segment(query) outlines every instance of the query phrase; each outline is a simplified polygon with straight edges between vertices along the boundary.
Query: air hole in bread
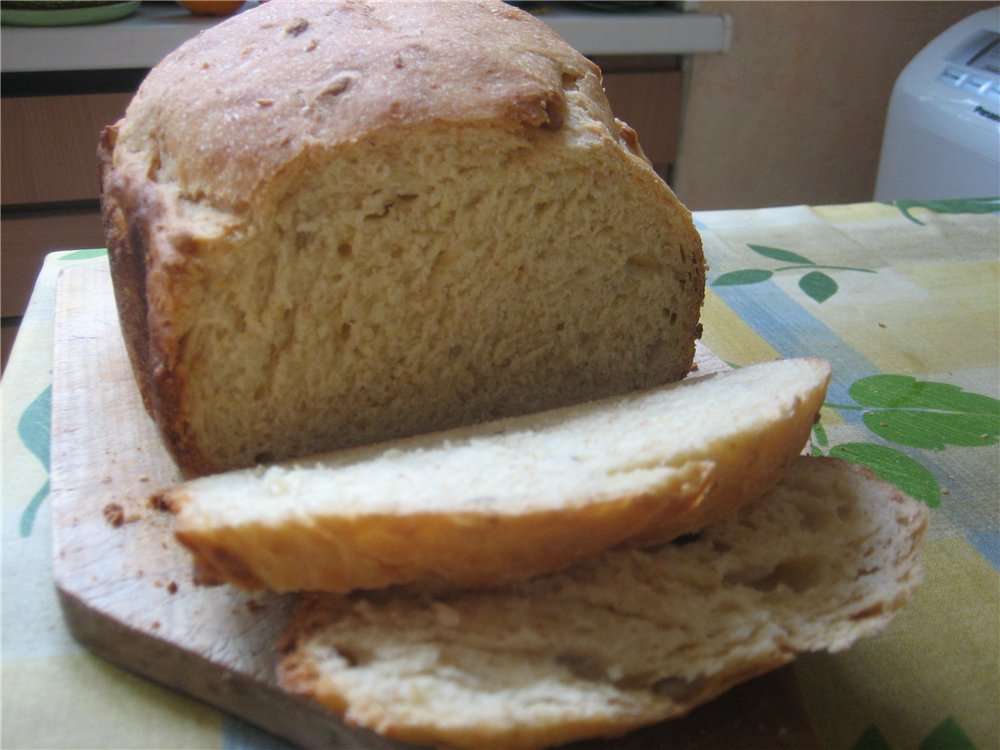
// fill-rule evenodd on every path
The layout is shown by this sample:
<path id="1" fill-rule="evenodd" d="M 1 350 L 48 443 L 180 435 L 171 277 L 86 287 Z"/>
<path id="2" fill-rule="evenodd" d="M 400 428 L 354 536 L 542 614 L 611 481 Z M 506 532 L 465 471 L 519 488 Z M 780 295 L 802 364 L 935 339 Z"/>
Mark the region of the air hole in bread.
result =
<path id="1" fill-rule="evenodd" d="M 627 263 L 629 267 L 643 270 L 656 271 L 662 268 L 661 263 L 655 258 L 649 255 L 641 254 L 633 254 L 627 258 Z"/>
<path id="2" fill-rule="evenodd" d="M 355 667 L 363 665 L 370 661 L 371 655 L 361 649 L 354 647 L 336 646 L 336 651 L 349 667 Z"/>
<path id="3" fill-rule="evenodd" d="M 702 538 L 700 533 L 690 533 L 688 534 L 684 534 L 672 540 L 672 544 L 678 546 L 682 546 L 696 542 Z"/>
<path id="4" fill-rule="evenodd" d="M 857 621 L 878 617 L 884 612 L 884 604 L 880 602 L 850 616 L 850 620 Z"/>
<path id="5" fill-rule="evenodd" d="M 642 671 L 638 672 L 625 674 L 613 680 L 613 684 L 618 688 L 624 690 L 650 690 L 652 686 L 658 681 L 658 677 L 656 673 L 651 671 Z"/>
<path id="6" fill-rule="evenodd" d="M 725 540 L 713 538 L 710 543 L 713 550 L 718 553 L 725 553 L 732 550 L 732 545 Z"/>
<path id="7" fill-rule="evenodd" d="M 561 74 L 561 87 L 567 91 L 573 91 L 578 90 L 578 82 L 581 76 L 580 74 L 566 71 Z"/>
<path id="8" fill-rule="evenodd" d="M 853 524 L 857 515 L 857 509 L 854 503 L 845 503 L 837 507 L 836 514 L 839 519 L 846 524 Z"/>
<path id="9" fill-rule="evenodd" d="M 803 527 L 810 531 L 817 532 L 828 529 L 833 522 L 834 515 L 827 506 L 817 506 L 806 507 L 802 509 L 802 523 Z"/>
<path id="10" fill-rule="evenodd" d="M 647 362 L 654 362 L 669 356 L 669 343 L 663 339 L 657 339 L 647 346 L 645 354 Z"/>
<path id="11" fill-rule="evenodd" d="M 393 204 L 390 201 L 382 206 L 380 210 L 367 214 L 362 218 L 366 222 L 377 220 L 383 218 L 388 215 L 389 211 Z"/>
<path id="12" fill-rule="evenodd" d="M 738 575 L 727 574 L 724 580 L 726 584 L 739 584 L 763 592 L 771 592 L 782 586 L 796 593 L 800 594 L 816 585 L 823 575 L 824 561 L 818 556 L 800 556 L 783 561 L 769 571 L 752 568 L 740 571 Z"/>
<path id="13" fill-rule="evenodd" d="M 297 251 L 302 251 L 308 249 L 313 240 L 313 232 L 296 231 L 294 237 L 294 246 Z"/>
<path id="14" fill-rule="evenodd" d="M 606 671 L 603 664 L 593 656 L 577 652 L 561 652 L 554 657 L 556 664 L 563 667 L 580 679 L 594 681 L 604 679 Z"/>
<path id="15" fill-rule="evenodd" d="M 676 700 L 681 700 L 686 698 L 694 692 L 698 686 L 699 680 L 690 681 L 679 677 L 665 677 L 658 680 L 651 685 L 651 689 L 655 694 Z"/>

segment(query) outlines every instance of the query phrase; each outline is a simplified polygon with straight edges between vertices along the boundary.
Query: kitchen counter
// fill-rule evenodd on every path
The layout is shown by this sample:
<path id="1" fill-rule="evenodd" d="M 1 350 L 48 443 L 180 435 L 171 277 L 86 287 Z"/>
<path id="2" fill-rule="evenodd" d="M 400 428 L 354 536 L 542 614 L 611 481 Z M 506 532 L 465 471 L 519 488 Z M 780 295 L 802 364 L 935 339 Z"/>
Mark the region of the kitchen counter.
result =
<path id="1" fill-rule="evenodd" d="M 735 367 L 778 357 L 822 356 L 831 362 L 834 379 L 812 436 L 813 452 L 867 463 L 930 508 L 930 524 L 923 556 L 925 582 L 887 630 L 842 653 L 808 655 L 786 668 L 744 684 L 688 717 L 623 739 L 587 747 L 682 747 L 893 748 L 1000 748 L 1000 452 L 1000 299 L 999 294 L 1000 203 L 995 200 L 811 206 L 695 213 L 711 271 L 703 315 L 705 346 Z M 107 280 L 107 259 L 103 249 L 50 254 L 46 259 L 0 389 L 2 416 L 3 747 L 285 748 L 288 743 L 250 723 L 271 724 L 266 712 L 239 715 L 155 684 L 94 655 L 75 641 L 60 611 L 53 575 L 53 529 L 67 519 L 54 516 L 49 474 L 102 447 L 80 444 L 80 432 L 61 433 L 59 452 L 50 447 L 52 416 L 65 425 L 64 394 L 53 393 L 53 342 L 57 339 L 56 310 L 82 328 L 74 343 L 87 348 L 98 341 L 121 350 L 117 324 L 83 318 L 68 304 L 108 290 L 86 280 Z M 175 579 L 173 593 L 157 575 L 151 560 L 132 560 L 142 570 L 132 582 L 137 594 L 170 597 L 191 584 L 187 577 Z M 74 360 L 74 380 L 105 390 L 105 357 Z M 129 535 L 163 522 L 141 512 L 116 532 L 124 545 Z M 246 601 L 238 620 L 267 615 L 262 602 Z M 117 469 L 112 458 L 91 469 L 105 473 L 113 488 Z M 130 666 L 140 672 L 160 668 L 151 656 Z M 64 300 L 61 280 L 76 279 L 75 297 Z M 150 428 L 144 415 L 122 429 Z M 156 438 L 146 438 L 141 449 L 156 453 Z M 95 492 L 94 510 L 109 500 Z"/>

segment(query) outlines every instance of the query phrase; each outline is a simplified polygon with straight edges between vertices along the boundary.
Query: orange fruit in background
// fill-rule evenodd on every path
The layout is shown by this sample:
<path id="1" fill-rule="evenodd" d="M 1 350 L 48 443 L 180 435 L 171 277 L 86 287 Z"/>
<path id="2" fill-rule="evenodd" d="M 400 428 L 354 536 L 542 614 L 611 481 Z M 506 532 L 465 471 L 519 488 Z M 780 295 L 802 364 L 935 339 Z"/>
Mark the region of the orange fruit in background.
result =
<path id="1" fill-rule="evenodd" d="M 192 13 L 199 15 L 224 16 L 232 14 L 245 4 L 245 0 L 177 0 L 177 3 Z"/>

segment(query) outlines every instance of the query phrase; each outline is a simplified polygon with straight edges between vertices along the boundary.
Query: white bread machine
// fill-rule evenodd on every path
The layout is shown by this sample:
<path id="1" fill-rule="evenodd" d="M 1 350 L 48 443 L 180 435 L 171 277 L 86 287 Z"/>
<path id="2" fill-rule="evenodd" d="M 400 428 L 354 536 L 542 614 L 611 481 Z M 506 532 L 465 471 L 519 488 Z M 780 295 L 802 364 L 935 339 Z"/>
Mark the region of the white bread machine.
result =
<path id="1" fill-rule="evenodd" d="M 991 197 L 1000 196 L 1000 10 L 999 6 L 975 14 L 954 25 L 934 39 L 910 62 L 897 79 L 890 101 L 874 197 L 879 201 Z"/>

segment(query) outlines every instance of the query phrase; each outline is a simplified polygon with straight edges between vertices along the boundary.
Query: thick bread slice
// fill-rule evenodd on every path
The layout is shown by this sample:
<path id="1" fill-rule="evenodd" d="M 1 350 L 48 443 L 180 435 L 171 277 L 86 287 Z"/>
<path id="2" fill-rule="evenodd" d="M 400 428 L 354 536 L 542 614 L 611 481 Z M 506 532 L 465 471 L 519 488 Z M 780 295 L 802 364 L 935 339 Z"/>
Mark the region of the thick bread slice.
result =
<path id="1" fill-rule="evenodd" d="M 212 27 L 165 58 L 146 78 L 121 121 L 105 131 L 100 148 L 102 211 L 122 329 L 146 406 L 186 477 L 533 412 L 680 380 L 692 364 L 706 277 L 702 245 L 690 215 L 644 157 L 634 131 L 614 118 L 596 66 L 566 44 L 544 22 L 499 0 L 328 2 L 269 2 Z"/>
<path id="2" fill-rule="evenodd" d="M 824 398 L 831 369 L 823 359 L 801 359 L 769 362 L 625 396 L 273 466 L 204 477 L 166 490 L 160 501 L 176 512 L 176 535 L 192 552 L 204 579 L 228 581 L 249 589 L 345 591 L 414 582 L 483 587 L 556 570 L 625 541 L 653 543 L 695 530 L 730 513 L 770 488 L 804 447 Z"/>
<path id="3" fill-rule="evenodd" d="M 838 651 L 887 624 L 922 580 L 918 555 L 927 521 L 926 509 L 859 466 L 837 461 L 802 457 L 767 495 L 688 541 L 651 550 L 617 549 L 559 573 L 493 591 L 430 596 L 377 593 L 343 598 L 317 595 L 307 600 L 282 640 L 279 679 L 286 689 L 312 697 L 352 723 L 400 740 L 465 748 L 536 748 L 592 736 L 613 736 L 647 724 L 682 715 L 739 682 L 788 662 L 803 651 Z"/>

